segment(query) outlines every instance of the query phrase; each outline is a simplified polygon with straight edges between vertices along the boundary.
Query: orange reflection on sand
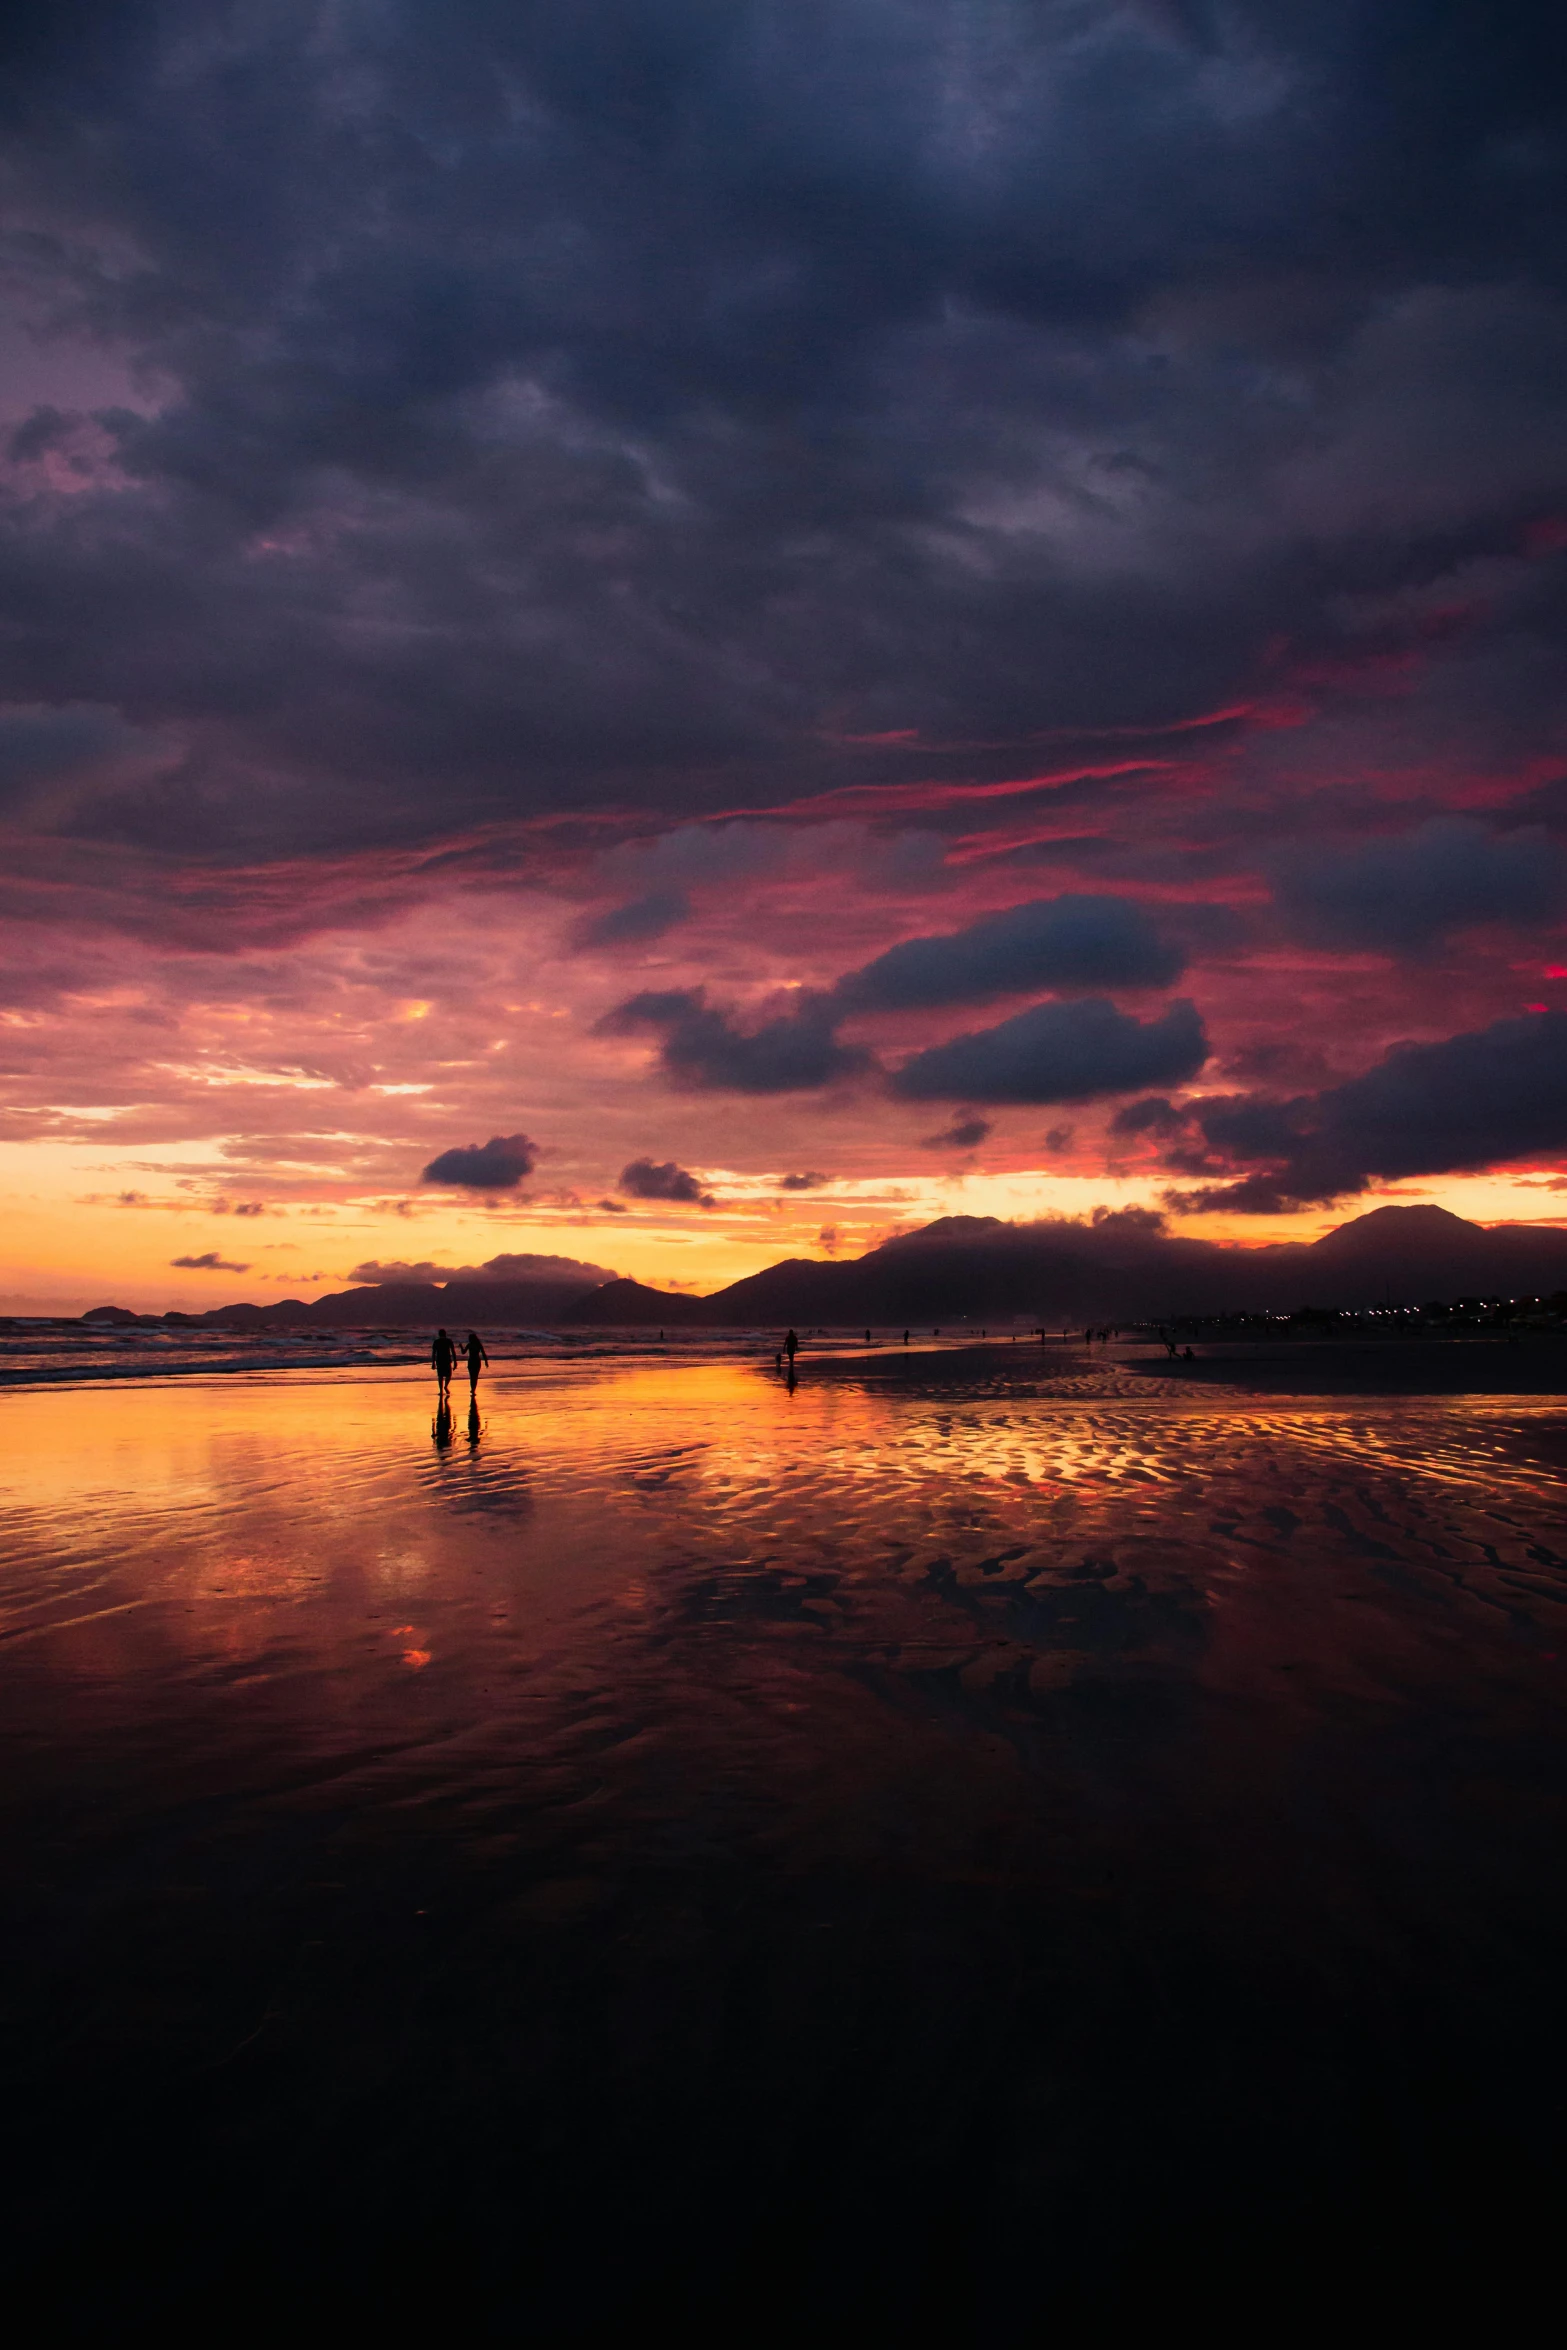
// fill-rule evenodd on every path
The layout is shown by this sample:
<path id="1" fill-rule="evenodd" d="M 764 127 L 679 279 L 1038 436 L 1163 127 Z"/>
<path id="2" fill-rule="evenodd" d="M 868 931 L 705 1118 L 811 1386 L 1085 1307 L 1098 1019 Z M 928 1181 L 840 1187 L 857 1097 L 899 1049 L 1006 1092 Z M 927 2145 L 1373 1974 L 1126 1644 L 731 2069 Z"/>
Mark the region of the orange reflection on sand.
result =
<path id="1" fill-rule="evenodd" d="M 1557 1501 L 1550 1461 L 1513 1457 L 1526 1405 L 1380 1404 L 1157 1388 L 1111 1360 L 1083 1366 L 1017 1356 L 863 1378 L 807 1359 L 793 1392 L 763 1362 L 508 1369 L 489 1383 L 487 1445 L 431 1455 L 427 1381 L 401 1376 L 204 1380 L 8 1396 L 0 1407 L 0 1634 L 57 1658 L 70 1687 L 133 1690 L 264 1688 L 307 1747 L 375 1741 L 429 1711 L 471 1721 L 511 1708 L 530 1677 L 567 1672 L 595 1690 L 637 1671 L 647 1637 L 690 1623 L 746 1626 L 738 1653 L 784 1657 L 793 1642 L 849 1641 L 898 1672 L 912 1655 L 1038 1690 L 1076 1677 L 1094 1643 L 1158 1644 L 1167 1615 L 1213 1661 L 1238 1652 L 1238 1635 L 1213 1633 L 1256 1561 L 1338 1557 L 1364 1488 L 1370 1540 L 1463 1559 L 1467 1579 L 1534 1573 L 1534 1531 Z"/>

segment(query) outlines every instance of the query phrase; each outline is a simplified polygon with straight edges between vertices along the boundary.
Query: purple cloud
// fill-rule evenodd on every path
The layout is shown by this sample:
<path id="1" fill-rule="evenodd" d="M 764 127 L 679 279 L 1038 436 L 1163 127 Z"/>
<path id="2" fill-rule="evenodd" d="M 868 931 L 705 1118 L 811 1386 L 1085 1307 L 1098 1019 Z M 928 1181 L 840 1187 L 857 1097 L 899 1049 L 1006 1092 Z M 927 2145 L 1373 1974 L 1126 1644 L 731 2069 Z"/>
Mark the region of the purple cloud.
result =
<path id="1" fill-rule="evenodd" d="M 867 1051 L 839 1044 L 835 1032 L 837 1013 L 829 996 L 814 993 L 796 998 L 787 1012 L 745 1028 L 731 1012 L 709 1005 L 702 989 L 642 993 L 624 1002 L 599 1023 L 600 1033 L 615 1035 L 650 1029 L 662 1035 L 661 1063 L 674 1085 L 691 1090 L 725 1090 L 763 1094 L 814 1089 L 870 1069 L 873 1064 Z"/>
<path id="2" fill-rule="evenodd" d="M 989 1102 L 1041 1104 L 1094 1099 L 1160 1082 L 1178 1083 L 1196 1074 L 1209 1055 L 1206 1034 L 1194 1004 L 1179 1000 L 1159 1019 L 1141 1023 L 1100 997 L 1040 1004 L 988 1030 L 963 1035 L 910 1057 L 892 1078 L 892 1091 L 905 1099 L 960 1098 Z"/>
<path id="3" fill-rule="evenodd" d="M 523 1133 L 492 1137 L 483 1145 L 456 1146 L 438 1155 L 422 1170 L 422 1183 L 489 1192 L 513 1189 L 534 1170 L 538 1147 Z"/>
<path id="4" fill-rule="evenodd" d="M 713 1196 L 704 1190 L 698 1178 L 672 1161 L 657 1163 L 646 1157 L 631 1161 L 622 1171 L 619 1180 L 620 1190 L 641 1200 L 697 1205 L 705 1209 L 716 1205 Z"/>
<path id="5" fill-rule="evenodd" d="M 1245 1096 L 1225 1097 L 1193 1105 L 1193 1141 L 1170 1150 L 1167 1164 L 1180 1173 L 1228 1177 L 1174 1197 L 1182 1205 L 1266 1213 L 1327 1201 L 1363 1189 L 1370 1180 L 1459 1172 L 1567 1149 L 1567 1013 L 1508 1018 L 1435 1044 L 1397 1044 L 1363 1075 L 1313 1096 L 1277 1101 Z"/>

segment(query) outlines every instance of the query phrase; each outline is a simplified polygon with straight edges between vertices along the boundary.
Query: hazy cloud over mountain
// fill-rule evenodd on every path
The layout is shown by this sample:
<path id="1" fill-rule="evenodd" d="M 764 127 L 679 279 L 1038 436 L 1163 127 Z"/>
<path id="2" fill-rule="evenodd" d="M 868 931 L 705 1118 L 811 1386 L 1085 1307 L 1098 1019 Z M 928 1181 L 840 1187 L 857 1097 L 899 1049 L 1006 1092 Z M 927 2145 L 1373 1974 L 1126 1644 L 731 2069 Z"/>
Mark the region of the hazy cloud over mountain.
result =
<path id="1" fill-rule="evenodd" d="M 546 1282 L 552 1285 L 577 1284 L 591 1288 L 618 1277 L 610 1269 L 570 1258 L 524 1252 L 498 1254 L 481 1264 L 448 1266 L 425 1260 L 415 1262 L 370 1260 L 356 1266 L 348 1276 L 349 1283 L 370 1285 L 462 1283 L 466 1281 Z"/>

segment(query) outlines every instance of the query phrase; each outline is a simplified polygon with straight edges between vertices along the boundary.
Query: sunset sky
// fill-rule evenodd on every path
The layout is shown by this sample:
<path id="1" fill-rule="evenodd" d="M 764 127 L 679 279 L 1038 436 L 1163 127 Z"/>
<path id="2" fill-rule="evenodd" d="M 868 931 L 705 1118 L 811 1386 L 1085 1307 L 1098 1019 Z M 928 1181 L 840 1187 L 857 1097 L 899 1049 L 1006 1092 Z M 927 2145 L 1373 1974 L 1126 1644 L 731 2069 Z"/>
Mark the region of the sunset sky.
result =
<path id="1" fill-rule="evenodd" d="M 0 47 L 4 220 L 0 331 L 0 1312 L 209 1305 L 340 1289 L 363 1267 L 455 1267 L 541 1252 L 702 1291 L 787 1255 L 852 1254 L 944 1212 L 1026 1217 L 1140 1203 L 1212 1238 L 1306 1238 L 1384 1200 L 1436 1201 L 1482 1220 L 1567 1218 L 1567 152 L 1562 11 L 1406 0 L 541 0 L 46 7 L 31 0 Z"/>

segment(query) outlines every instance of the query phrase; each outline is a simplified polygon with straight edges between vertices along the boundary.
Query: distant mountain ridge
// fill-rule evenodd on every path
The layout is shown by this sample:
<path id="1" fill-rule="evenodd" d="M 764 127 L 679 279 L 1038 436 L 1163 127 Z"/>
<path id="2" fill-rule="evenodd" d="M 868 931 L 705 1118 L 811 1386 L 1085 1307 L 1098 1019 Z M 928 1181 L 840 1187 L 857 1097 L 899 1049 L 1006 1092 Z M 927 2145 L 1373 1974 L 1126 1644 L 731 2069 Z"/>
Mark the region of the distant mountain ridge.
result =
<path id="1" fill-rule="evenodd" d="M 596 1327 L 951 1324 L 963 1322 L 1133 1320 L 1230 1311 L 1407 1304 L 1462 1295 L 1548 1295 L 1567 1288 L 1567 1231 L 1530 1223 L 1485 1228 L 1435 1206 L 1387 1205 L 1353 1219 L 1315 1241 L 1240 1248 L 1169 1233 L 1147 1210 L 1101 1211 L 1091 1220 L 1051 1219 L 1019 1224 L 986 1217 L 945 1217 L 848 1262 L 787 1259 L 703 1299 L 631 1282 L 463 1280 L 367 1285 L 308 1301 L 232 1304 L 197 1314 L 139 1316 L 119 1307 L 96 1307 L 83 1321 L 157 1321 L 192 1327 Z"/>

